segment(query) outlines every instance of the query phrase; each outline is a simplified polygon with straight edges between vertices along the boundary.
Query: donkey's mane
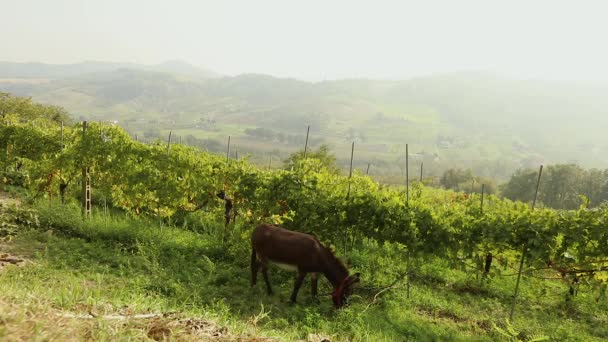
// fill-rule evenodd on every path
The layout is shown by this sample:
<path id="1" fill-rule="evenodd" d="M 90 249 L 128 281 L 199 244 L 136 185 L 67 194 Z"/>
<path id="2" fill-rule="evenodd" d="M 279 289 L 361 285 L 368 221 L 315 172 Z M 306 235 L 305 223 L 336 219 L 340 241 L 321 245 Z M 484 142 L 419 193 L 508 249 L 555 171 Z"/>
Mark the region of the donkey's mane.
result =
<path id="1" fill-rule="evenodd" d="M 325 246 L 326 245 L 321 244 L 321 245 L 327 252 L 330 258 L 334 260 L 337 265 L 339 266 L 340 270 L 348 274 L 348 270 L 341 259 L 337 257 L 332 249 Z"/>

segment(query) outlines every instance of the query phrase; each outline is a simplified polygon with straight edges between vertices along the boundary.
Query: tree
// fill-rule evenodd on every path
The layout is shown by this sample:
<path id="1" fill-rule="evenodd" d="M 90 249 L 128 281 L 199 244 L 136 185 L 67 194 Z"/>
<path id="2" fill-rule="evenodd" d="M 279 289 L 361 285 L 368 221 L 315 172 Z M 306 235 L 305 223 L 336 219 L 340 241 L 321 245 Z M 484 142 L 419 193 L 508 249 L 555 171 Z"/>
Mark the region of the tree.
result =
<path id="1" fill-rule="evenodd" d="M 320 161 L 327 169 L 330 173 L 339 174 L 340 171 L 336 163 L 336 159 L 335 155 L 331 154 L 329 150 L 329 146 L 322 144 L 316 151 L 310 150 L 307 153 L 306 157 L 310 159 L 316 159 Z M 284 162 L 284 168 L 288 170 L 296 167 L 298 161 L 304 159 L 304 151 L 299 151 L 291 154 Z"/>
<path id="2" fill-rule="evenodd" d="M 608 200 L 608 170 L 591 169 L 589 170 L 585 170 L 585 175 L 581 181 L 580 188 L 580 193 L 588 198 L 590 202 L 590 206 L 597 206 L 601 204 L 601 202 Z"/>
<path id="3" fill-rule="evenodd" d="M 539 192 L 539 199 L 546 206 L 557 209 L 575 209 L 579 207 L 581 203 L 580 195 L 585 195 L 589 200 L 590 206 L 596 206 L 608 199 L 608 170 L 599 170 L 597 169 L 585 170 L 574 164 L 559 164 L 547 167 L 546 171 L 542 177 Z M 538 174 L 537 170 L 529 169 L 523 170 L 519 169 L 511 178 L 508 183 L 501 185 L 501 193 L 509 199 L 529 202 L 533 200 Z"/>
<path id="4" fill-rule="evenodd" d="M 481 193 L 482 186 L 486 195 L 492 195 L 497 193 L 498 188 L 495 181 L 493 179 L 487 178 L 475 177 L 475 182 L 473 188 L 473 192 L 477 193 Z M 471 182 L 467 183 L 460 183 L 460 190 L 466 192 L 471 192 Z"/>
<path id="5" fill-rule="evenodd" d="M 38 119 L 42 119 L 57 123 L 63 122 L 66 124 L 71 124 L 71 118 L 68 112 L 63 108 L 58 106 L 41 104 L 33 102 L 31 98 L 19 97 L 15 97 L 7 93 L 0 92 L 0 119 L 9 119 L 11 117 L 23 121 L 28 121 Z"/>
<path id="6" fill-rule="evenodd" d="M 508 182 L 500 186 L 500 189 L 503 196 L 512 200 L 518 200 L 524 202 L 529 202 L 533 200 L 534 196 L 536 183 L 539 172 L 531 169 L 518 169 L 511 177 Z"/>
<path id="7" fill-rule="evenodd" d="M 440 183 L 445 189 L 460 190 L 461 183 L 466 183 L 470 184 L 474 178 L 471 170 L 469 169 L 465 170 L 461 169 L 447 169 L 443 174 L 440 180 Z"/>
<path id="8" fill-rule="evenodd" d="M 584 170 L 577 165 L 573 164 L 559 164 L 548 167 L 546 174 L 543 178 L 541 186 L 541 199 L 544 204 L 552 208 L 559 209 L 576 209 L 581 203 L 579 196 L 581 193 L 581 180 L 584 174 Z"/>

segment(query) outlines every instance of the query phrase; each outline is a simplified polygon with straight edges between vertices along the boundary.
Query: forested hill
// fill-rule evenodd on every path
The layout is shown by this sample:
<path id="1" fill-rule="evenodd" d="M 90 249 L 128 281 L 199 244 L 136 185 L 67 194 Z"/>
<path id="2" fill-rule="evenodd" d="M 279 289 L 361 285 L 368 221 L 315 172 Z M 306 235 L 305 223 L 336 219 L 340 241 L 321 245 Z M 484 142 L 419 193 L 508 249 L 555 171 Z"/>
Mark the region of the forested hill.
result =
<path id="1" fill-rule="evenodd" d="M 184 62 L 176 60 L 173 60 L 154 65 L 144 65 L 132 63 L 116 63 L 110 62 L 90 61 L 78 63 L 58 65 L 32 62 L 28 63 L 0 62 L 0 78 L 27 79 L 58 79 L 76 77 L 91 73 L 96 73 L 113 71 L 119 69 L 131 69 L 164 72 L 187 75 L 204 78 L 220 77 L 217 73 L 199 68 Z"/>
<path id="2" fill-rule="evenodd" d="M 152 124 L 158 130 L 177 130 L 177 134 L 224 141 L 231 134 L 235 142 L 250 148 L 250 152 L 291 151 L 297 147 L 280 135 L 301 134 L 309 124 L 317 143 L 328 143 L 342 161 L 348 159 L 350 141 L 357 141 L 359 168 L 371 161 L 377 172 L 402 173 L 396 166 L 403 157 L 405 143 L 410 143 L 410 152 L 427 166 L 431 175 L 451 167 L 472 168 L 477 174 L 504 179 L 520 167 L 535 167 L 541 163 L 577 162 L 585 167 L 608 167 L 608 161 L 600 156 L 608 154 L 608 137 L 603 133 L 608 121 L 608 86 L 604 84 L 510 80 L 493 75 L 469 73 L 439 75 L 401 81 L 343 80 L 313 83 L 253 74 L 230 77 L 211 77 L 208 73 L 191 71 L 184 65 L 172 69 L 119 65 L 90 68 L 83 66 L 64 66 L 62 73 L 48 66 L 15 64 L 10 68 L 0 63 L 0 91 L 33 97 L 37 101 L 64 106 L 78 118 L 117 120 L 131 132 L 144 136 Z M 251 136 L 262 128 L 267 131 L 261 136 Z M 35 66 L 55 72 L 37 72 Z"/>

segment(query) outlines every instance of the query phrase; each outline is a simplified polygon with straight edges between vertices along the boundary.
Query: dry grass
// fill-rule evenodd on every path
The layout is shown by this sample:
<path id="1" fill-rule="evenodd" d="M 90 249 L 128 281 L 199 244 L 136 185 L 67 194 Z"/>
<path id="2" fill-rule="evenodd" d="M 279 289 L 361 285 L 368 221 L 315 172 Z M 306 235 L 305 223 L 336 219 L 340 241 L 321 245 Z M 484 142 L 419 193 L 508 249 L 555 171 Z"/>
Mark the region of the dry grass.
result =
<path id="1" fill-rule="evenodd" d="M 74 341 L 93 340 L 106 341 L 111 340 L 188 341 L 271 341 L 271 339 L 257 337 L 233 335 L 228 329 L 208 320 L 182 317 L 178 314 L 169 314 L 143 318 L 116 315 L 94 317 L 87 315 L 77 315 L 52 308 L 48 303 L 32 296 L 27 303 L 15 303 L 0 297 L 0 340 L 13 341 L 30 341 L 34 340 L 51 341 Z"/>

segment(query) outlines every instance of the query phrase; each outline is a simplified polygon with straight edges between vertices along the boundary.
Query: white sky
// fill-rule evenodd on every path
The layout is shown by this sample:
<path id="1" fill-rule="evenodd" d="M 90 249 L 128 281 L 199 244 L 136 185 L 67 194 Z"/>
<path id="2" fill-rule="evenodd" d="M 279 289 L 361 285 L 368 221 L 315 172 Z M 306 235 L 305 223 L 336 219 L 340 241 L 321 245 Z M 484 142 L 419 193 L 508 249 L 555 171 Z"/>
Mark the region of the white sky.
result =
<path id="1" fill-rule="evenodd" d="M 517 1 L 465 0 L 431 1 L 359 1 L 219 0 L 215 1 L 197 0 L 97 0 L 0 0 L 0 61 L 36 61 L 52 63 L 67 63 L 96 60 L 153 64 L 172 59 L 178 59 L 225 74 L 252 72 L 314 80 L 352 77 L 383 78 L 405 78 L 439 72 L 481 70 L 524 78 L 608 80 L 608 1 Z"/>

